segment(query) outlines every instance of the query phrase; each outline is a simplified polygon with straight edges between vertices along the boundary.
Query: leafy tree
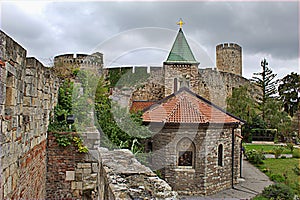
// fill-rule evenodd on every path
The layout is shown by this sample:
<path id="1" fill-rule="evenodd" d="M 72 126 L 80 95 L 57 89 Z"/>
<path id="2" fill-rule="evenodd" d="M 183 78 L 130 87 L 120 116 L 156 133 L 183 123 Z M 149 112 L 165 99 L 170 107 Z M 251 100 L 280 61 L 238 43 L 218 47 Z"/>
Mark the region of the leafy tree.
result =
<path id="1" fill-rule="evenodd" d="M 266 108 L 267 110 L 266 104 L 267 100 L 276 94 L 277 90 L 276 89 L 277 80 L 274 80 L 277 75 L 278 74 L 274 74 L 271 69 L 267 67 L 268 63 L 267 63 L 266 59 L 265 59 L 261 61 L 262 72 L 256 73 L 254 73 L 254 77 L 252 77 L 252 82 L 262 89 L 262 94 L 259 104 L 260 105 L 259 107 L 262 113 L 262 117 L 264 121 L 265 120 Z"/>
<path id="2" fill-rule="evenodd" d="M 242 134 L 245 140 L 247 141 L 251 141 L 251 129 L 256 128 L 265 128 L 265 123 L 257 113 L 257 104 L 253 96 L 251 93 L 250 85 L 246 85 L 244 86 L 240 86 L 240 87 L 233 90 L 232 95 L 232 96 L 227 98 L 227 110 L 231 113 L 240 118 L 246 121 L 246 123 L 242 128 Z"/>
<path id="3" fill-rule="evenodd" d="M 288 136 L 290 132 L 292 127 L 291 124 L 291 118 L 287 113 L 283 111 L 282 106 L 282 102 L 280 101 L 276 98 L 269 98 L 266 102 L 265 108 L 266 106 L 265 115 L 265 121 L 267 125 L 267 127 L 273 129 L 277 129 L 279 134 L 286 137 Z"/>
<path id="4" fill-rule="evenodd" d="M 292 72 L 293 73 L 289 74 L 282 79 L 281 80 L 278 88 L 279 96 L 280 94 L 280 99 L 283 103 L 284 109 L 289 115 L 293 117 L 297 110 L 299 105 L 299 101 L 300 97 L 298 96 L 300 92 L 300 75 L 296 73 Z"/>
<path id="5" fill-rule="evenodd" d="M 126 108 L 123 108 L 113 102 L 109 97 L 109 85 L 105 83 L 103 79 L 101 79 L 96 90 L 95 99 L 95 107 L 98 124 L 98 126 L 102 131 L 101 141 L 103 146 L 110 148 L 127 148 L 135 151 L 136 152 L 141 152 L 143 148 L 140 140 L 148 137 L 152 134 L 148 129 L 148 128 L 142 125 L 141 117 L 141 113 L 130 114 Z"/>

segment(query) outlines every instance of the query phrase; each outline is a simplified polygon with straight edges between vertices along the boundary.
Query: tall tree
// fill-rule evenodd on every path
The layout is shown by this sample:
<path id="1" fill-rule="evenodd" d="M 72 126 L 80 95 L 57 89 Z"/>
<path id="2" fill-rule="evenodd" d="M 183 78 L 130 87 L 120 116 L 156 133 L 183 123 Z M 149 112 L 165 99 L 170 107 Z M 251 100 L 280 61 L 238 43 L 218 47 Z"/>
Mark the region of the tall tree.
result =
<path id="1" fill-rule="evenodd" d="M 268 63 L 265 58 L 261 62 L 262 72 L 256 73 L 254 73 L 254 77 L 252 77 L 252 82 L 262 89 L 262 96 L 259 103 L 261 112 L 262 112 L 262 117 L 264 121 L 265 119 L 265 115 L 267 107 L 266 108 L 266 103 L 268 99 L 275 95 L 277 91 L 276 88 L 277 80 L 275 80 L 275 78 L 277 75 L 278 74 L 274 74 L 271 69 L 267 67 Z"/>
<path id="2" fill-rule="evenodd" d="M 257 104 L 255 99 L 251 93 L 251 89 L 250 85 L 244 85 L 234 89 L 232 93 L 232 96 L 227 98 L 227 110 L 231 113 L 240 118 L 246 121 L 246 123 L 242 128 L 242 134 L 244 138 L 245 141 L 250 141 L 251 129 L 256 128 L 261 129 L 265 128 L 265 124 L 261 117 L 257 114 L 258 110 L 257 109 Z"/>
<path id="3" fill-rule="evenodd" d="M 280 94 L 280 99 L 283 103 L 284 109 L 292 118 L 298 109 L 300 96 L 299 97 L 300 89 L 300 75 L 296 73 L 292 72 L 293 73 L 289 74 L 282 79 L 281 78 L 280 84 L 278 88 L 279 96 Z"/>

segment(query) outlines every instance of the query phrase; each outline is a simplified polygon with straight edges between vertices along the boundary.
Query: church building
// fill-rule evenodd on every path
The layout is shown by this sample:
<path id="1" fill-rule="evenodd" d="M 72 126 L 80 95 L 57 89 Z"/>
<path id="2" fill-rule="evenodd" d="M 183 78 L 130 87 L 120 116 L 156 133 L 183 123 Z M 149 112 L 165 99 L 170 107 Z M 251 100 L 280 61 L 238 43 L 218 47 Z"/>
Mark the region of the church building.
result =
<path id="1" fill-rule="evenodd" d="M 170 184 L 175 191 L 182 195 L 208 195 L 232 187 L 237 181 L 240 176 L 241 157 L 241 126 L 244 122 L 203 97 L 199 95 L 200 86 L 199 73 L 198 67 L 199 63 L 194 56 L 182 30 L 182 21 L 180 21 L 180 27 L 174 43 L 166 61 L 163 63 L 164 85 L 164 98 L 157 101 L 134 101 L 130 110 L 142 110 L 142 115 L 143 123 L 149 126 L 154 133 L 153 137 L 149 140 L 148 145 L 152 152 L 152 168 L 159 171 L 164 179 Z M 223 95 L 218 98 L 226 98 Z"/>

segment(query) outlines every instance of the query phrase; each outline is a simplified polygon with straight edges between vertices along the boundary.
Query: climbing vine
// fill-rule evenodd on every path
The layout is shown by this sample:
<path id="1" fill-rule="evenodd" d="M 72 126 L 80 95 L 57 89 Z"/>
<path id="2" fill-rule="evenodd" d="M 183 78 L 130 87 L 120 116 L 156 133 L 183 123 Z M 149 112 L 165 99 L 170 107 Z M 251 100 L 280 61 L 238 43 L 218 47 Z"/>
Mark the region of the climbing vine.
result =
<path id="1" fill-rule="evenodd" d="M 79 153 L 86 153 L 88 152 L 88 148 L 84 145 L 83 144 L 83 139 L 78 136 L 74 136 L 70 134 L 60 134 L 56 133 L 54 135 L 56 139 L 56 141 L 59 145 L 64 147 L 68 146 L 72 144 L 76 147 Z"/>

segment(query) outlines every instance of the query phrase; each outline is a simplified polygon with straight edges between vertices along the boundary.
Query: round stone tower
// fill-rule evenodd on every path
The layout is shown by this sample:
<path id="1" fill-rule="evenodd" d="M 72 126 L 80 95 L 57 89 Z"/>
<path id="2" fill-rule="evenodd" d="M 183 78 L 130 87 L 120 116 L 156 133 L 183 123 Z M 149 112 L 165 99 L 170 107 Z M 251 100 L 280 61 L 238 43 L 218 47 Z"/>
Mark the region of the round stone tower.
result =
<path id="1" fill-rule="evenodd" d="M 238 75 L 242 76 L 242 48 L 238 44 L 230 43 L 223 43 L 225 44 L 220 44 L 216 46 L 216 66 L 219 71 L 227 72 Z"/>

